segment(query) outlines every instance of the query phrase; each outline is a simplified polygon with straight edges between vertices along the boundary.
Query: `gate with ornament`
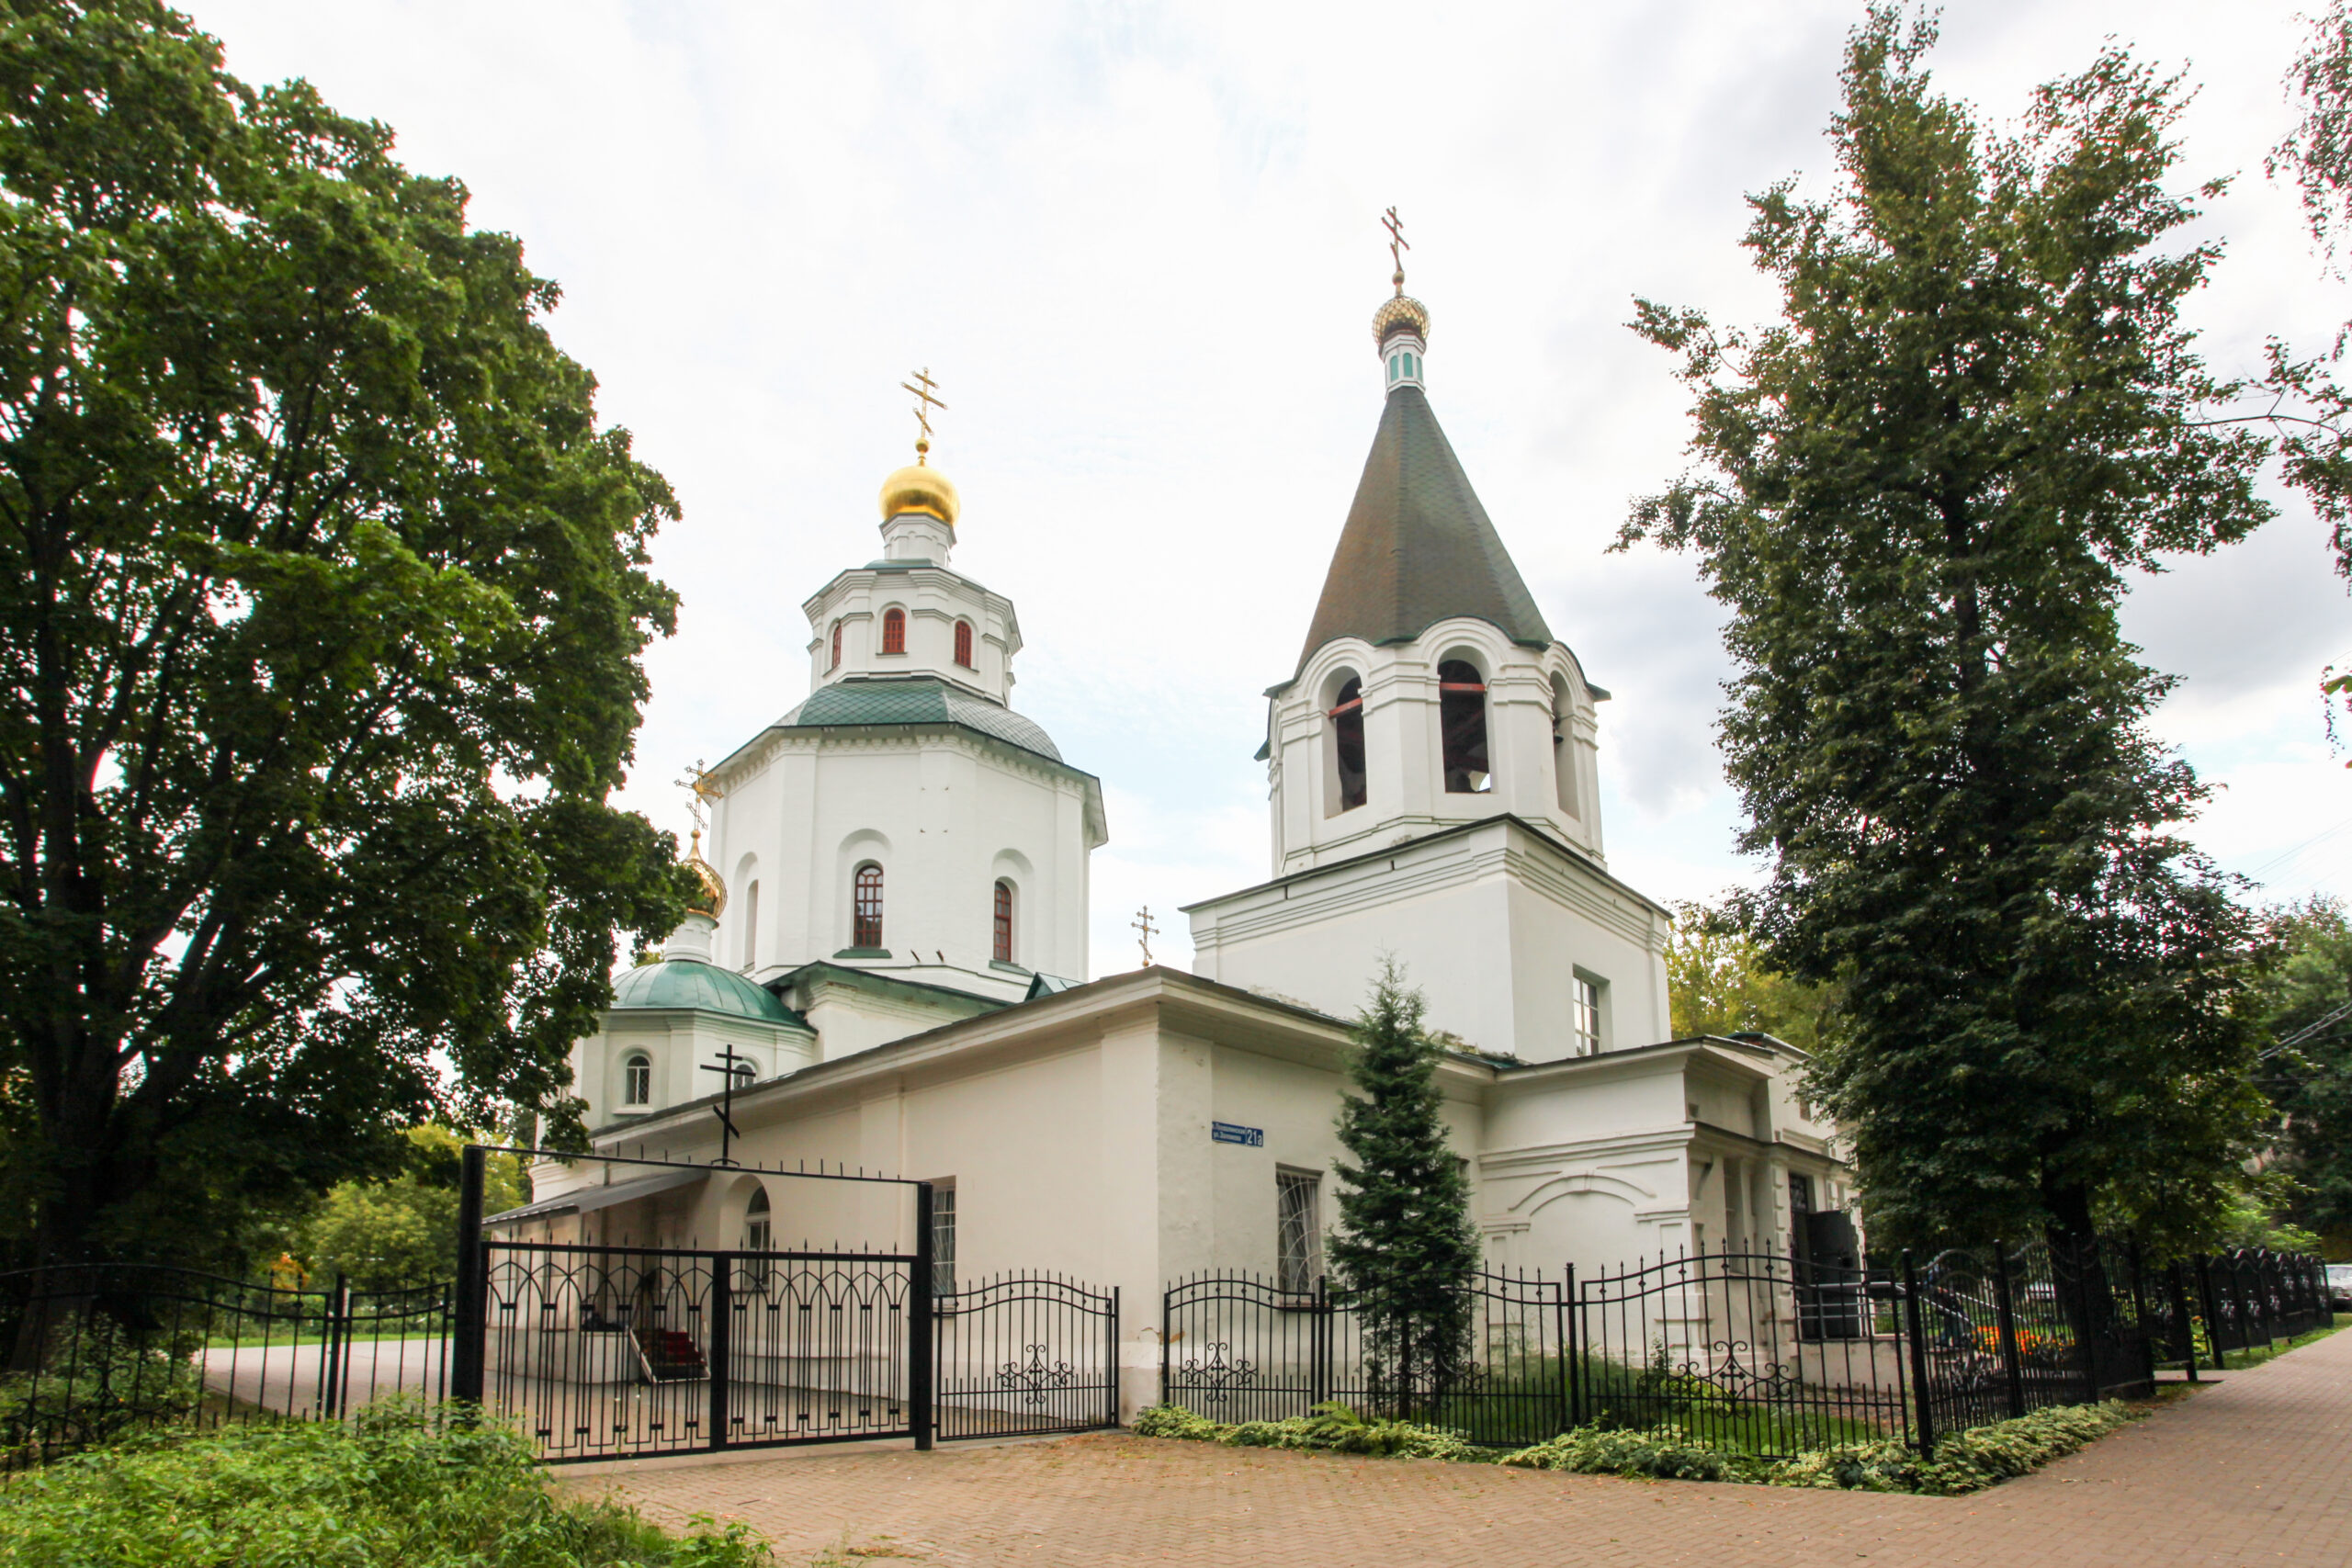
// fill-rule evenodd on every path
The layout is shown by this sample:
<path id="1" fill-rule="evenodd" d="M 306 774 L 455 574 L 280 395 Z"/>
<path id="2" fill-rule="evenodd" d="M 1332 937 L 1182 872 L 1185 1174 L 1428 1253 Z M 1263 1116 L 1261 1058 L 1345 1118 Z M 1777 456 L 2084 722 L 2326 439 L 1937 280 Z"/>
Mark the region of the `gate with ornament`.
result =
<path id="1" fill-rule="evenodd" d="M 965 1288 L 940 1290 L 933 1298 L 935 1352 L 935 1431 L 942 1440 L 1094 1429 L 1118 1425 L 1118 1291 L 1103 1292 L 1057 1275 L 1010 1272 L 980 1280 Z"/>

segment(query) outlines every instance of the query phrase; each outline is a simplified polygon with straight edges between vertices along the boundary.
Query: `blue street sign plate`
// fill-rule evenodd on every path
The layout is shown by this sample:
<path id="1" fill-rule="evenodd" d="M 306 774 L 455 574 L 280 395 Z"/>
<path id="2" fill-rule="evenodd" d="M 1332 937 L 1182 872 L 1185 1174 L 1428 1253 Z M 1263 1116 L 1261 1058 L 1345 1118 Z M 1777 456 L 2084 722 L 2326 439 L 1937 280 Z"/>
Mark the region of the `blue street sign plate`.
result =
<path id="1" fill-rule="evenodd" d="M 1212 1122 L 1212 1139 L 1216 1142 L 1252 1147 L 1262 1147 L 1264 1141 L 1263 1129 L 1219 1122 Z"/>

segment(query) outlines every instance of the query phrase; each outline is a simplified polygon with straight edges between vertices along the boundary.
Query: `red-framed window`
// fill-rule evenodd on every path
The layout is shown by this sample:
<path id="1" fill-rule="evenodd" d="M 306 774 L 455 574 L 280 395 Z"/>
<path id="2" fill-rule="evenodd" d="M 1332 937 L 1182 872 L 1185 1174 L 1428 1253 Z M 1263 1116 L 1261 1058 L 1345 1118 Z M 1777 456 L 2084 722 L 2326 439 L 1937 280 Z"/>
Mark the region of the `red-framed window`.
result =
<path id="1" fill-rule="evenodd" d="M 960 666 L 967 669 L 974 668 L 973 645 L 973 631 L 971 624 L 967 621 L 959 621 L 956 625 L 954 641 L 954 654 L 956 662 Z"/>
<path id="2" fill-rule="evenodd" d="M 886 612 L 883 621 L 883 637 L 881 651 L 885 654 L 904 654 L 906 650 L 906 615 L 902 609 L 893 608 Z"/>
<path id="3" fill-rule="evenodd" d="M 1013 889 L 1009 882 L 1001 880 L 994 885 L 993 902 L 993 957 L 997 962 L 1013 963 Z"/>
<path id="4" fill-rule="evenodd" d="M 838 670 L 842 658 L 843 633 L 843 623 L 837 619 L 832 626 L 831 637 L 831 661 L 828 671 Z"/>
<path id="5" fill-rule="evenodd" d="M 883 870 L 878 865 L 870 863 L 858 867 L 854 876 L 853 947 L 878 950 L 883 944 Z"/>

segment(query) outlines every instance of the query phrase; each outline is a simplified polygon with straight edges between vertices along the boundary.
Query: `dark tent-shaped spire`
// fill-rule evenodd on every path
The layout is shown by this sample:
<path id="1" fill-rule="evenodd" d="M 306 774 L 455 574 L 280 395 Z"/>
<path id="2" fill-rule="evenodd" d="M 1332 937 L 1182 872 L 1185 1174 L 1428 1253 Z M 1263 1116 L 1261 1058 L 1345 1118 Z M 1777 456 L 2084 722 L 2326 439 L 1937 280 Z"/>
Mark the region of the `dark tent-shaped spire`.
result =
<path id="1" fill-rule="evenodd" d="M 1325 642 L 1351 636 L 1374 644 L 1411 640 L 1438 621 L 1460 615 L 1486 619 L 1517 643 L 1542 649 L 1552 642 L 1552 636 L 1418 384 L 1392 388 L 1302 652 L 1300 668 Z"/>

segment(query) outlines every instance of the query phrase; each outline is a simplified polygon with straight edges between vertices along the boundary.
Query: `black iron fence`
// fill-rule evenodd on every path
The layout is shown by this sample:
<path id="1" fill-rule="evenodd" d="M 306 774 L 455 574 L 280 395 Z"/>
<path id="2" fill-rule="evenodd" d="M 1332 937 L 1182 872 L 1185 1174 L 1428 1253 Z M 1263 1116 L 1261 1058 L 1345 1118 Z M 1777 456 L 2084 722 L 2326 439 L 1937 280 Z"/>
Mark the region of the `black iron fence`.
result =
<path id="1" fill-rule="evenodd" d="M 2164 1367 L 2195 1378 L 2221 1353 L 2309 1331 L 2331 1322 L 2322 1263 L 2312 1258 L 2254 1252 L 2152 1267 L 2127 1243 L 1950 1249 L 1925 1259 L 1855 1269 L 1809 1264 L 1772 1252 L 1702 1251 L 1549 1281 L 1535 1276 L 1483 1274 L 1475 1280 L 1470 1371 L 1445 1387 L 1384 1387 L 1366 1361 L 1357 1314 L 1323 1280 L 1301 1293 L 1259 1275 L 1214 1273 L 1177 1280 L 1163 1296 L 1161 1398 L 1221 1421 L 1272 1421 L 1302 1415 L 1327 1399 L 1453 1427 L 1483 1446 L 1535 1442 L 1569 1427 L 1668 1427 L 1758 1455 L 1785 1457 L 1834 1445 L 1893 1438 L 1930 1450 L 1940 1435 L 2051 1406 L 2148 1395 Z"/>
<path id="2" fill-rule="evenodd" d="M 204 1427 L 260 1419 L 328 1420 L 395 1392 L 435 1400 L 447 1393 L 446 1348 L 453 1303 L 447 1282 L 381 1292 L 354 1290 L 341 1280 L 324 1290 L 251 1283 L 171 1266 L 110 1263 L 59 1266 L 0 1274 L 0 1470 L 13 1470 L 138 1430 L 164 1427 Z"/>
<path id="3" fill-rule="evenodd" d="M 1164 1292 L 1161 1329 L 1163 1400 L 1225 1422 L 1272 1421 L 1306 1414 L 1316 1404 L 1333 1400 L 1377 1416 L 1408 1416 L 1461 1431 L 1483 1446 L 1521 1446 L 1549 1438 L 1569 1425 L 1571 1376 L 1566 1353 L 1566 1300 L 1560 1281 L 1521 1273 L 1483 1272 L 1472 1280 L 1468 1370 L 1442 1385 L 1385 1377 L 1367 1350 L 1361 1315 L 1321 1277 L 1305 1292 L 1286 1289 L 1272 1277 L 1245 1273 L 1200 1274 L 1179 1280 Z"/>

